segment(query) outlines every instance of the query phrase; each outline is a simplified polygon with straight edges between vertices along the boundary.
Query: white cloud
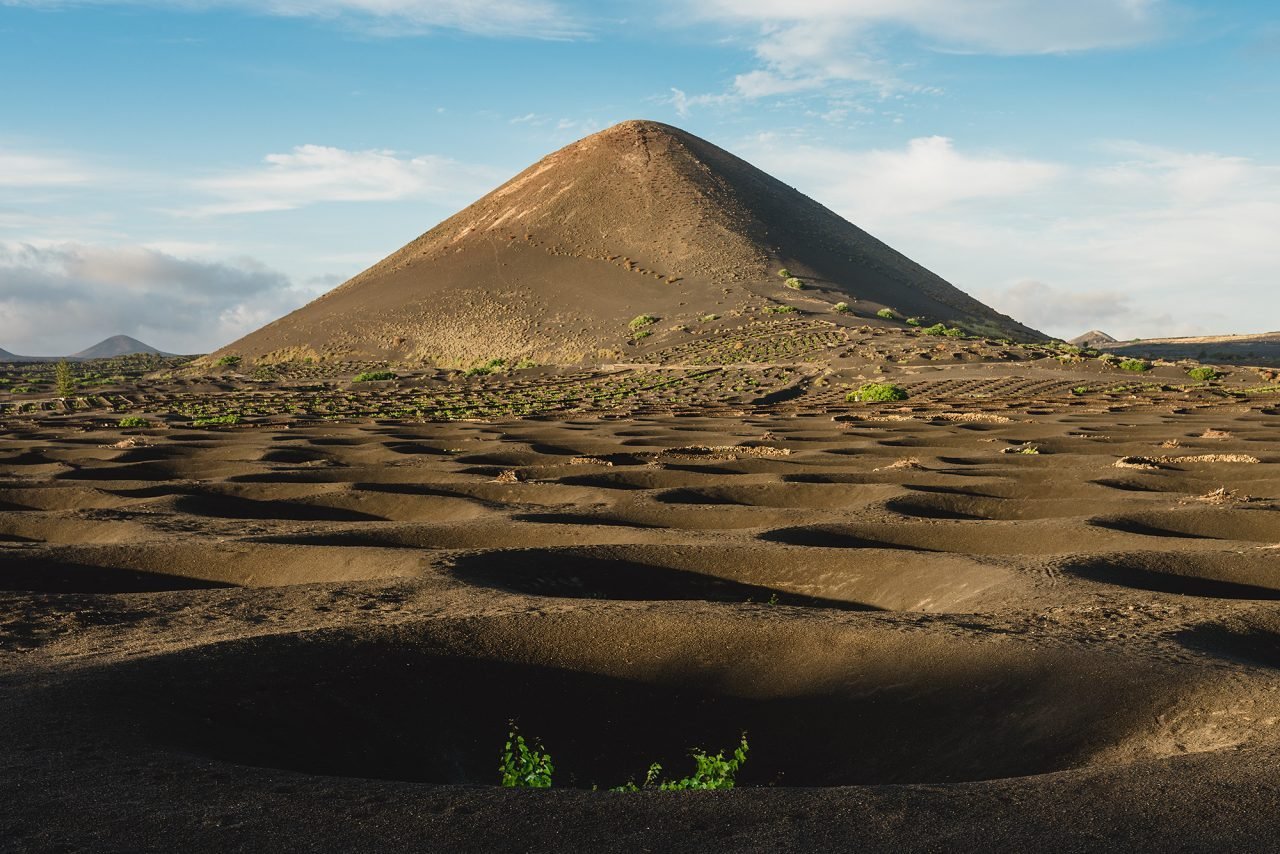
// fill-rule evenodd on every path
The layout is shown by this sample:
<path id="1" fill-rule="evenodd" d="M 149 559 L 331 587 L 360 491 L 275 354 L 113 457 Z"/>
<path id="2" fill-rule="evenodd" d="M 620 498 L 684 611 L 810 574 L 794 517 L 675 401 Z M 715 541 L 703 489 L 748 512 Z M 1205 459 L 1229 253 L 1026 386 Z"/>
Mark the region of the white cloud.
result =
<path id="1" fill-rule="evenodd" d="M 1015 55 L 1062 53 L 1129 46 L 1157 38 L 1166 26 L 1167 0 L 1076 0 L 1070 3 L 1048 3 L 1040 0 L 789 0 L 670 0 L 675 11 L 668 20 L 677 24 L 713 24 L 746 30 L 760 67 L 736 75 L 726 98 L 697 95 L 686 98 L 684 107 L 853 87 L 865 88 L 882 97 L 901 92 L 936 93 L 937 88 L 905 80 L 900 66 L 886 59 L 883 42 L 905 32 L 914 37 L 919 47 L 930 50 Z"/>
<path id="2" fill-rule="evenodd" d="M 791 0 L 785 4 L 772 0 L 695 0 L 680 5 L 695 17 L 765 26 L 786 41 L 791 32 L 801 32 L 829 47 L 830 43 L 822 34 L 836 32 L 843 36 L 859 36 L 874 27 L 894 27 L 914 32 L 939 48 L 1009 54 L 1053 53 L 1126 46 L 1147 41 L 1160 33 L 1168 3 L 1157 0 L 1076 0 L 1070 4 L 1046 3 L 1041 0 L 824 0 Z M 791 39 L 787 46 L 794 48 L 800 44 Z"/>
<path id="3" fill-rule="evenodd" d="M 1125 316 L 1133 310 L 1130 300 L 1123 295 L 1107 291 L 1093 291 L 1054 287 L 1040 281 L 1026 279 L 995 295 L 995 301 L 1001 311 L 1035 328 L 1053 328 L 1077 331 L 1063 336 L 1069 338 L 1096 327 L 1114 327 L 1116 318 Z"/>
<path id="4" fill-rule="evenodd" d="M 1121 337 L 1268 331 L 1280 328 L 1280 244 L 1280 166 L 1222 153 L 1177 151 L 1133 142 L 1111 143 L 1101 148 L 1096 162 L 1085 166 L 1046 163 L 995 154 L 972 154 L 939 137 L 912 140 L 899 150 L 851 151 L 787 143 L 785 139 L 764 137 L 746 146 L 748 158 L 813 195 L 831 208 L 990 305 L 1047 332 L 1069 338 L 1093 326 Z"/>
<path id="5" fill-rule="evenodd" d="M 1062 168 L 1054 164 L 997 154 L 968 154 L 957 151 L 951 139 L 939 136 L 911 139 L 903 150 L 851 151 L 792 142 L 772 135 L 762 135 L 743 147 L 744 154 L 767 171 L 789 175 L 801 186 L 822 187 L 823 200 L 854 221 L 884 221 L 943 209 L 961 202 L 1025 194 L 1043 188 L 1062 174 Z"/>
<path id="6" fill-rule="evenodd" d="M 386 150 L 352 151 L 320 145 L 301 145 L 286 154 L 271 154 L 264 158 L 264 167 L 195 181 L 194 188 L 221 200 L 182 212 L 194 215 L 232 214 L 289 210 L 316 203 L 339 201 L 350 202 L 387 201 L 434 196 L 452 198 L 473 195 L 493 183 L 493 177 L 488 171 L 460 164 L 447 158 L 431 155 L 405 158 Z"/>
<path id="7" fill-rule="evenodd" d="M 70 186 L 90 183 L 94 178 L 90 171 L 80 164 L 65 158 L 19 151 L 0 147 L 0 188 L 26 188 Z"/>
<path id="8" fill-rule="evenodd" d="M 129 334 L 160 348 L 177 352 L 199 352 L 217 347 L 298 306 L 331 286 L 328 282 L 298 283 L 250 258 L 237 258 L 213 261 L 179 257 L 143 247 L 72 244 L 45 245 L 0 243 L 0 348 L 26 355 L 59 355 L 78 351 L 112 334 Z"/>
<path id="9" fill-rule="evenodd" d="M 0 0 L 0 6 L 51 8 L 82 6 L 151 6 L 169 10 L 195 11 L 219 8 L 243 9 L 251 13 L 285 17 L 304 17 L 346 21 L 381 35 L 391 36 L 418 35 L 438 29 L 453 29 L 486 36 L 518 36 L 538 38 L 571 38 L 582 34 L 582 29 L 555 3 L 545 0 Z"/>

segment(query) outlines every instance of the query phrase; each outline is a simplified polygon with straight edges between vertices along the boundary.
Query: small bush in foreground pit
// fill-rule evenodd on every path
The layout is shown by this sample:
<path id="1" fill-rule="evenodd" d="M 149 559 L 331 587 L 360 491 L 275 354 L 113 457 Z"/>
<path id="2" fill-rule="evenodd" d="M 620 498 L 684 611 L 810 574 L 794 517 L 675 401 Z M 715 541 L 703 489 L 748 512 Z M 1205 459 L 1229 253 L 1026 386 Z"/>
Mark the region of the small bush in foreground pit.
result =
<path id="1" fill-rule="evenodd" d="M 711 322 L 719 319 L 719 315 L 713 313 L 704 315 L 699 318 L 700 322 L 706 323 L 707 322 Z"/>
<path id="2" fill-rule="evenodd" d="M 192 421 L 192 425 L 198 427 L 202 426 L 231 425 L 239 424 L 241 420 L 239 414 L 226 414 L 226 415 L 197 418 Z"/>
<path id="3" fill-rule="evenodd" d="M 796 277 L 788 277 L 784 283 L 786 287 L 796 290 L 803 290 L 805 287 L 804 282 L 800 279 Z"/>
<path id="4" fill-rule="evenodd" d="M 905 389 L 895 384 L 887 383 L 870 383 L 864 385 L 859 389 L 848 394 L 846 398 L 847 402 L 887 402 L 904 400 L 908 398 L 908 394 Z"/>
<path id="5" fill-rule="evenodd" d="M 662 783 L 659 788 L 664 791 L 705 790 L 734 789 L 736 774 L 746 760 L 749 746 L 744 732 L 739 746 L 732 752 L 732 758 L 726 759 L 723 751 L 712 756 L 698 749 L 691 750 L 691 754 L 695 762 L 695 770 L 692 776 Z"/>
<path id="6" fill-rule="evenodd" d="M 544 752 L 541 743 L 531 748 L 513 725 L 502 752 L 499 769 L 502 787 L 523 788 L 551 788 L 554 765 L 549 754 Z"/>
<path id="7" fill-rule="evenodd" d="M 843 314 L 851 312 L 851 308 L 848 303 L 843 301 L 835 303 L 832 309 L 834 312 Z"/>
<path id="8" fill-rule="evenodd" d="M 1151 369 L 1152 365 L 1144 360 L 1130 358 L 1120 362 L 1118 366 L 1120 369 L 1132 372 L 1145 372 Z"/>
<path id="9" fill-rule="evenodd" d="M 118 426 L 122 428 L 142 428 L 149 427 L 151 422 L 144 418 L 133 416 L 127 416 L 119 420 Z"/>
<path id="10" fill-rule="evenodd" d="M 659 782 L 662 767 L 660 763 L 650 764 L 643 787 L 638 787 L 632 782 L 613 790 L 623 792 L 634 792 L 643 789 L 657 789 L 661 791 L 722 790 L 733 789 L 736 784 L 736 775 L 746 760 L 749 748 L 745 732 L 730 758 L 725 758 L 724 751 L 711 755 L 697 748 L 690 750 L 695 763 L 695 771 L 690 777 Z"/>
<path id="11" fill-rule="evenodd" d="M 787 279 L 792 278 L 791 272 L 786 268 L 781 268 L 777 273 L 780 278 Z"/>
<path id="12" fill-rule="evenodd" d="M 879 318 L 894 320 L 898 315 L 893 309 L 885 308 L 880 310 L 876 313 Z"/>
<path id="13" fill-rule="evenodd" d="M 1189 378 L 1195 381 L 1204 382 L 1215 380 L 1221 376 L 1216 369 L 1208 366 L 1201 366 L 1190 369 L 1187 373 Z"/>
<path id="14" fill-rule="evenodd" d="M 774 306 L 766 306 L 763 310 L 765 314 L 784 314 L 796 312 L 795 306 L 785 305 L 776 305 Z"/>
<path id="15" fill-rule="evenodd" d="M 372 371 L 360 373 L 353 377 L 352 382 L 355 383 L 381 381 L 396 379 L 397 375 L 393 371 L 384 370 L 380 371 Z"/>
<path id="16" fill-rule="evenodd" d="M 907 325 L 912 326 L 918 327 L 922 325 L 920 318 L 916 317 L 910 317 L 905 320 Z"/>
<path id="17" fill-rule="evenodd" d="M 216 366 L 225 367 L 233 367 L 238 365 L 242 362 L 242 357 L 237 355 L 226 355 L 219 358 L 215 363 Z"/>

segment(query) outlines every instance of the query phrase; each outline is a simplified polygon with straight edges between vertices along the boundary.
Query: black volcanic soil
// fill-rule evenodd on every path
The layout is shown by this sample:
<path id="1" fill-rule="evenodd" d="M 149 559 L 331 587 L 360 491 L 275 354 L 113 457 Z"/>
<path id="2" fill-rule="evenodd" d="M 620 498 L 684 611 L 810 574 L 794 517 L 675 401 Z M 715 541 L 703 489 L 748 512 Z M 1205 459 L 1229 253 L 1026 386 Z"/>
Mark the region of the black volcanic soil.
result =
<path id="1" fill-rule="evenodd" d="M 856 330 L 837 344 L 787 324 L 788 338 L 728 330 L 631 366 L 472 377 L 421 375 L 362 385 L 297 364 L 271 382 L 237 375 L 140 381 L 135 388 L 62 401 L 15 394 L 0 413 L 0 827 L 3 851 L 668 851 L 1270 850 L 1280 846 L 1274 815 L 1280 799 L 1280 411 L 1273 391 L 1242 372 L 1214 383 L 1188 382 L 1184 366 L 1163 365 L 1132 379 L 1105 361 L 1009 350 L 998 344 Z M 689 768 L 688 748 L 728 748 L 746 731 L 752 752 L 732 793 L 609 793 L 659 760 L 672 775 Z M 558 767 L 551 791 L 497 789 L 497 760 L 510 720 L 544 743 Z M 883 406 L 844 403 L 846 390 L 870 375 L 900 381 L 913 397 Z M 784 353 L 819 352 L 827 362 L 774 362 Z M 116 427 L 121 411 L 147 419 L 147 428 Z M 196 424 L 233 412 L 240 423 Z"/>

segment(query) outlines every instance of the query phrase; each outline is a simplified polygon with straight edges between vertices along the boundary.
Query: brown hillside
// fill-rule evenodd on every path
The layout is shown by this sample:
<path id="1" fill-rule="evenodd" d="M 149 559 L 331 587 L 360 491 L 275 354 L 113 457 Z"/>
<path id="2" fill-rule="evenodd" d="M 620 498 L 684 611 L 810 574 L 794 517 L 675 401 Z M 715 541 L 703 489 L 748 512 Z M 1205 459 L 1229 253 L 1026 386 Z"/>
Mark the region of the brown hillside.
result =
<path id="1" fill-rule="evenodd" d="M 1015 338 L 1041 337 L 1038 333 L 989 308 L 804 195 L 718 147 L 672 126 L 629 120 L 551 154 L 477 202 L 320 299 L 220 350 L 260 360 L 375 358 L 466 365 L 490 357 L 530 357 L 545 364 L 624 359 L 629 343 L 628 320 L 642 313 L 659 316 L 654 342 L 681 334 L 670 330 L 710 313 L 729 315 L 754 311 L 774 301 L 825 314 L 836 301 L 854 302 L 859 324 L 881 308 Z M 806 282 L 804 291 L 787 290 L 776 272 L 784 267 Z"/>

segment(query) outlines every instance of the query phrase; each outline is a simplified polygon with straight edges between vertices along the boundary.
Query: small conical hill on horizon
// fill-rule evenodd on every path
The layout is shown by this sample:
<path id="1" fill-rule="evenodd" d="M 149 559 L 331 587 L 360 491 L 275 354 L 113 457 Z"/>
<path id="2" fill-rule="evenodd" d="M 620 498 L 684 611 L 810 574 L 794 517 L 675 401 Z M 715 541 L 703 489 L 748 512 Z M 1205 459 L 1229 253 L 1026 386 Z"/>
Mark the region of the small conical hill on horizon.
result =
<path id="1" fill-rule="evenodd" d="M 982 304 L 798 191 L 713 144 L 666 124 L 635 120 L 621 123 L 558 150 L 377 264 L 309 304 L 216 352 L 262 361 L 380 359 L 461 367 L 491 358 L 528 358 L 550 364 L 622 360 L 632 337 L 627 322 L 642 313 L 660 318 L 653 330 L 664 334 L 708 315 L 747 316 L 777 302 L 829 316 L 835 302 L 852 302 L 862 322 L 883 307 L 931 322 L 955 323 L 985 334 L 1026 340 L 1046 337 Z M 777 273 L 784 268 L 804 281 L 804 290 L 789 290 Z"/>
<path id="2" fill-rule="evenodd" d="M 131 336 L 121 334 L 109 337 L 86 349 L 76 353 L 69 357 L 73 359 L 83 359 L 106 358 L 138 354 L 167 355 L 161 351 Z"/>

